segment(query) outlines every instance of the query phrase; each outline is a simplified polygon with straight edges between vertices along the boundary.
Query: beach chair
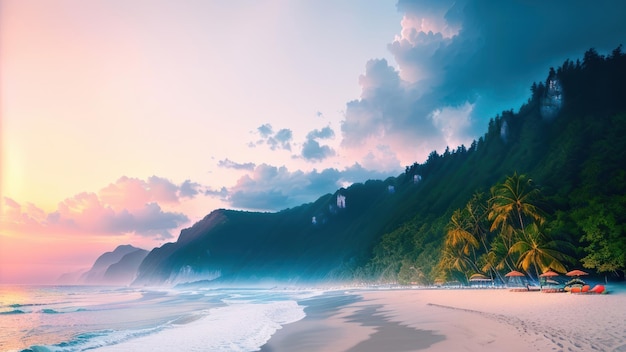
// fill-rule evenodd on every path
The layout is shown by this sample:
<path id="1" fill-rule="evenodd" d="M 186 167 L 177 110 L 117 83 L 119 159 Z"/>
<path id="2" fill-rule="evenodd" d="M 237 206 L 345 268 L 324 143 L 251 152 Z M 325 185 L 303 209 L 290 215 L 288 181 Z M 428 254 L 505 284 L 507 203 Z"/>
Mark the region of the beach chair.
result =
<path id="1" fill-rule="evenodd" d="M 590 286 L 588 285 L 579 286 L 581 285 L 574 285 L 576 286 L 572 286 L 570 290 L 570 293 L 579 293 L 577 294 L 584 293 L 588 293 L 590 289 Z"/>
<path id="2" fill-rule="evenodd" d="M 594 293 L 599 294 L 606 293 L 606 289 L 604 285 L 597 284 L 599 285 L 595 285 L 591 290 L 590 288 L 589 293 Z"/>

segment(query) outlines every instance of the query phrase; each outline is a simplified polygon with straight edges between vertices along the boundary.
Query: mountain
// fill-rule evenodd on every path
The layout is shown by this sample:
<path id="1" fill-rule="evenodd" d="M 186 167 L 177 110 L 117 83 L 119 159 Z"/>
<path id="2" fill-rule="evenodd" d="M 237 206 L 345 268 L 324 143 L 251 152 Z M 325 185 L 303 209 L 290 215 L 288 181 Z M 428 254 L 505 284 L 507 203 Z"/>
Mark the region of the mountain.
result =
<path id="1" fill-rule="evenodd" d="M 133 282 L 136 277 L 137 271 L 141 263 L 148 254 L 148 250 L 138 249 L 126 254 L 117 262 L 110 265 L 103 274 L 103 281 L 109 284 L 118 284 L 127 285 Z"/>
<path id="2" fill-rule="evenodd" d="M 114 251 L 104 253 L 98 257 L 91 268 L 80 276 L 79 283 L 92 284 L 128 284 L 132 282 L 135 277 L 138 266 L 147 254 L 147 251 L 130 245 L 119 245 Z"/>
<path id="3" fill-rule="evenodd" d="M 55 282 L 60 285 L 73 285 L 79 283 L 80 281 L 81 276 L 84 275 L 87 270 L 88 269 L 84 269 L 75 271 L 72 272 L 64 273 L 57 278 Z"/>
<path id="4" fill-rule="evenodd" d="M 623 272 L 626 268 L 625 215 L 626 211 L 626 87 L 626 57 L 619 46 L 607 58 L 590 49 L 581 61 L 566 60 L 558 69 L 551 68 L 545 82 L 532 83 L 529 100 L 517 112 L 505 111 L 491 120 L 487 132 L 469 147 L 462 146 L 442 153 L 432 152 L 424 164 L 413 164 L 397 177 L 358 183 L 321 197 L 315 202 L 273 213 L 247 212 L 221 209 L 214 211 L 190 228 L 182 231 L 177 241 L 152 250 L 141 263 L 134 283 L 139 285 L 172 284 L 195 281 L 236 282 L 314 282 L 336 280 L 376 280 L 433 282 L 441 274 L 440 261 L 448 226 L 455 210 L 462 208 L 477 194 L 487 194 L 510 175 L 527 175 L 541 192 L 552 235 L 565 239 L 574 248 L 568 251 L 571 266 L 584 265 L 598 271 Z M 497 229 L 487 229 L 487 238 L 497 238 Z M 460 267 L 456 274 L 467 277 L 470 269 Z"/>
<path id="5" fill-rule="evenodd" d="M 190 228 L 182 231 L 178 241 L 155 249 L 149 254 L 140 266 L 136 284 L 148 284 L 177 283 L 209 279 L 258 281 L 269 280 L 294 281 L 325 280 L 345 277 L 347 269 L 366 261 L 373 245 L 384 232 L 391 210 L 379 209 L 380 203 L 393 195 L 388 192 L 388 185 L 382 181 L 369 181 L 364 184 L 354 185 L 333 195 L 325 195 L 313 203 L 275 213 L 264 213 L 237 211 L 220 209 L 213 212 Z M 345 208 L 338 205 L 337 198 L 345 197 Z"/>

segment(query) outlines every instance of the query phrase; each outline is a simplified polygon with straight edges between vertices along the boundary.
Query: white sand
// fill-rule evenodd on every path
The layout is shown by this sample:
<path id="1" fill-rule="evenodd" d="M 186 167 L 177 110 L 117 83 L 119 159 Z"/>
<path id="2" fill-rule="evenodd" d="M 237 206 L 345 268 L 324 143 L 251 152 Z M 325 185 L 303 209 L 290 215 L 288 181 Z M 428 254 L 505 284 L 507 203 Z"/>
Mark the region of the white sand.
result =
<path id="1" fill-rule="evenodd" d="M 474 351 L 478 352 L 503 351 L 513 352 L 530 351 L 546 352 L 565 351 L 603 351 L 626 352 L 626 292 L 605 295 L 529 292 L 511 292 L 505 289 L 433 289 L 407 290 L 354 290 L 329 297 L 325 304 L 312 305 L 304 319 L 280 327 L 275 324 L 269 327 L 267 321 L 253 318 L 247 313 L 228 312 L 218 321 L 227 321 L 231 315 L 244 316 L 255 328 L 274 330 L 260 335 L 273 335 L 261 351 L 268 352 L 297 351 L 302 352 L 325 351 L 365 352 L 396 351 Z M 234 346 L 231 341 L 243 339 L 223 335 L 210 321 L 210 316 L 164 331 L 156 335 L 130 340 L 103 350 L 137 350 L 150 346 L 149 350 L 246 350 L 253 350 L 261 341 L 255 338 L 250 344 Z"/>
<path id="2" fill-rule="evenodd" d="M 387 320 L 421 330 L 429 330 L 445 336 L 445 340 L 433 344 L 426 349 L 430 351 L 615 351 L 626 351 L 626 294 L 590 295 L 579 295 L 566 293 L 512 292 L 503 289 L 443 290 L 395 290 L 358 292 L 366 299 L 353 305 L 383 304 L 381 311 Z M 388 341 L 391 347 L 394 341 Z"/>

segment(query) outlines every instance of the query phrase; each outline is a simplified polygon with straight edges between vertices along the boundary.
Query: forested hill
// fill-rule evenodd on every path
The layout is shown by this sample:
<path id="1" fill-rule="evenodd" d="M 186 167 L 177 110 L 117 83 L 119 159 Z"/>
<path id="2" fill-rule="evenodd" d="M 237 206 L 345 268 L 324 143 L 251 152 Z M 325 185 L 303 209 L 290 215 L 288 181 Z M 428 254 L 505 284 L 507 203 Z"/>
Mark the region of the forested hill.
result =
<path id="1" fill-rule="evenodd" d="M 595 271 L 623 272 L 626 266 L 626 58 L 619 47 L 605 58 L 592 49 L 586 52 L 582 60 L 566 61 L 558 69 L 550 69 L 545 81 L 531 84 L 528 101 L 517 112 L 507 111 L 493 118 L 485 135 L 467 147 L 463 146 L 440 154 L 432 152 L 425 163 L 408 166 L 404 173 L 386 180 L 367 181 L 321 197 L 316 202 L 274 213 L 263 213 L 217 210 L 190 228 L 182 231 L 178 241 L 153 250 L 141 264 L 135 284 L 159 284 L 202 280 L 235 281 L 279 281 L 298 282 L 336 280 L 377 280 L 430 283 L 436 280 L 463 279 L 476 272 L 497 276 L 515 267 L 530 273 L 561 264 L 566 268 L 585 266 Z M 501 192 L 517 184 L 516 190 L 527 197 L 517 202 L 537 210 L 536 214 L 513 205 L 509 214 L 503 210 Z M 555 245 L 560 251 L 553 260 L 543 257 L 525 262 L 527 252 L 521 241 L 549 253 Z M 469 236 L 452 238 L 454 228 Z"/>

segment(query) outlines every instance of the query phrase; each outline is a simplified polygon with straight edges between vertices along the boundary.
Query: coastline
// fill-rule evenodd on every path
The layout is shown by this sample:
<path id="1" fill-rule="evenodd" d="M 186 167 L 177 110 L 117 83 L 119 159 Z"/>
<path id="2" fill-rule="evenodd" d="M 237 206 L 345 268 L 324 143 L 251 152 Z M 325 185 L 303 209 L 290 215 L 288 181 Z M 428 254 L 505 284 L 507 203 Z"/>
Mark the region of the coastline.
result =
<path id="1" fill-rule="evenodd" d="M 261 349 L 262 352 L 274 352 L 294 350 L 309 352 L 316 351 L 347 351 L 351 352 L 388 351 L 521 351 L 626 351 L 626 294 L 586 295 L 564 293 L 514 292 L 504 289 L 391 289 L 387 290 L 349 290 L 326 297 L 325 305 L 314 301 L 299 303 L 305 306 L 306 317 L 277 331 Z"/>

